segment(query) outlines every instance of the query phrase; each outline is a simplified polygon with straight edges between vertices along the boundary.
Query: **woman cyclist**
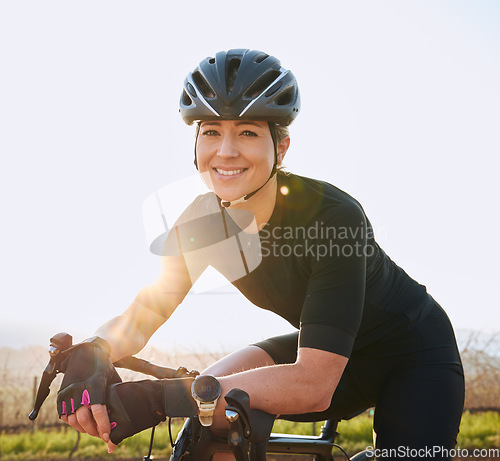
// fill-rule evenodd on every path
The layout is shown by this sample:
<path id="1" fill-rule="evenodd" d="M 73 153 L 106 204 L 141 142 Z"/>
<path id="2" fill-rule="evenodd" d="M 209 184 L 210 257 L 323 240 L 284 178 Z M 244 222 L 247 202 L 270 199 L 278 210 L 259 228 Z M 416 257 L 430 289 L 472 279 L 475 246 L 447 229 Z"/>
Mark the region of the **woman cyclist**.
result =
<path id="1" fill-rule="evenodd" d="M 329 183 L 281 171 L 280 167 L 290 143 L 287 127 L 299 113 L 300 101 L 296 79 L 277 59 L 262 52 L 238 49 L 219 53 L 202 61 L 186 79 L 180 102 L 180 112 L 186 124 L 196 123 L 195 165 L 212 192 L 195 199 L 160 245 L 162 253 L 162 272 L 157 282 L 141 289 L 131 306 L 121 315 L 104 324 L 93 337 L 67 359 L 65 378 L 57 399 L 60 417 L 76 429 L 103 438 L 112 450 L 116 442 L 177 412 L 179 401 L 200 413 L 200 418 L 216 432 L 225 430 L 224 398 L 214 399 L 215 414 L 194 399 L 186 386 L 154 381 L 118 384 L 111 361 L 139 352 L 185 297 L 198 275 L 210 264 L 219 269 L 253 304 L 277 313 L 297 328 L 295 333 L 269 339 L 234 352 L 208 368 L 203 374 L 216 376 L 222 396 L 235 387 L 249 394 L 252 408 L 302 421 L 349 418 L 373 406 L 377 450 L 433 449 L 437 459 L 441 450 L 454 448 L 463 408 L 464 389 L 463 372 L 454 334 L 446 313 L 422 287 L 395 264 L 376 243 L 370 223 L 358 201 Z M 111 405 L 112 431 L 106 409 L 106 389 L 111 386 L 119 407 Z"/>

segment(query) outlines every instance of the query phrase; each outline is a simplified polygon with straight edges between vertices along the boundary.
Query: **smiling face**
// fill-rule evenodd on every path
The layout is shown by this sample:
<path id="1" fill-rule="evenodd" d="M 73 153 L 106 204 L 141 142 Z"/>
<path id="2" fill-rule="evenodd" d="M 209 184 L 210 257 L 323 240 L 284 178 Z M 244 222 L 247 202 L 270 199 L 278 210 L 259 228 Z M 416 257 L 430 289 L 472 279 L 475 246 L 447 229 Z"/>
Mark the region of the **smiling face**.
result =
<path id="1" fill-rule="evenodd" d="M 201 123 L 196 147 L 198 167 L 203 179 L 210 189 L 225 201 L 234 201 L 261 187 L 269 178 L 274 162 L 274 146 L 269 127 L 267 122 L 237 121 L 209 121 Z M 284 154 L 279 146 L 278 151 L 281 158 Z M 282 140 L 279 145 L 283 144 Z"/>

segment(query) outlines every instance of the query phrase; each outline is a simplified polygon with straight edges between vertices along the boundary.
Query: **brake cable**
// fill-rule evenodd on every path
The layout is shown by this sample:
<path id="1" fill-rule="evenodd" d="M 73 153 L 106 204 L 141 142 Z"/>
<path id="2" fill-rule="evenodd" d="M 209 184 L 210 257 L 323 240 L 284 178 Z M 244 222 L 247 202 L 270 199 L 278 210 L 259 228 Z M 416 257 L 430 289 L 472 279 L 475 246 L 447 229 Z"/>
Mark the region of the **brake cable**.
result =
<path id="1" fill-rule="evenodd" d="M 151 461 L 154 459 L 150 456 L 152 455 L 152 451 L 154 438 L 155 430 L 156 426 L 153 426 L 152 428 L 150 442 L 149 448 L 148 455 L 143 458 L 143 461 Z"/>
<path id="2" fill-rule="evenodd" d="M 175 449 L 175 445 L 176 445 L 173 441 L 171 426 L 171 423 L 172 419 L 170 416 L 168 419 L 168 426 L 169 436 L 172 450 L 174 447 Z"/>
<path id="3" fill-rule="evenodd" d="M 350 458 L 344 449 L 339 445 L 335 443 L 333 443 L 333 446 L 339 449 L 344 455 L 346 459 L 346 461 L 350 461 Z"/>

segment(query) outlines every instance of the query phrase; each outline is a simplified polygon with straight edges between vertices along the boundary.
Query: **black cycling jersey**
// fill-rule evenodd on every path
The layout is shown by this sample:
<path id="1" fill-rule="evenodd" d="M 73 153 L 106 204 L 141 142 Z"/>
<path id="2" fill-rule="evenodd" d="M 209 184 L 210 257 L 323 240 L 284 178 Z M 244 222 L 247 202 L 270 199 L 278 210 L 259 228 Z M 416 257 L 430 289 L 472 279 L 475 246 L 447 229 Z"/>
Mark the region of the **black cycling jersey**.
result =
<path id="1" fill-rule="evenodd" d="M 159 239 L 164 248 L 164 254 L 182 254 L 195 279 L 209 264 L 225 273 L 234 285 L 255 305 L 274 312 L 286 319 L 300 331 L 299 345 L 328 351 L 349 357 L 352 352 L 374 344 L 402 326 L 402 316 L 410 320 L 410 324 L 424 318 L 432 306 L 432 301 L 425 288 L 411 278 L 389 258 L 376 242 L 372 227 L 359 203 L 345 192 L 328 183 L 279 171 L 276 204 L 270 219 L 257 235 L 241 231 L 249 222 L 248 216 L 241 219 L 242 210 L 223 209 L 219 204 L 213 192 L 200 196 L 188 207 L 169 234 Z M 237 245 L 241 271 L 235 276 L 236 259 L 229 247 Z M 246 249 L 257 246 L 258 258 Z M 239 211 L 241 217 L 234 219 Z"/>
<path id="2" fill-rule="evenodd" d="M 373 229 L 360 204 L 346 193 L 328 183 L 294 175 L 279 174 L 278 179 L 278 192 L 276 206 L 269 222 L 260 232 L 263 258 L 261 264 L 253 271 L 233 283 L 248 299 L 257 305 L 279 314 L 300 330 L 299 345 L 329 351 L 348 357 L 353 349 L 363 348 L 385 337 L 400 326 L 399 314 L 404 314 L 413 321 L 424 317 L 432 305 L 424 287 L 413 280 L 387 256 L 375 241 Z"/>
<path id="3" fill-rule="evenodd" d="M 464 375 L 452 327 L 444 311 L 427 293 L 425 288 L 410 277 L 388 257 L 376 242 L 372 227 L 360 204 L 348 194 L 325 182 L 279 172 L 276 204 L 269 222 L 258 232 L 251 224 L 253 217 L 248 211 L 222 208 L 213 192 L 199 197 L 184 212 L 168 235 L 160 236 L 152 245 L 152 251 L 168 255 L 181 255 L 179 270 L 194 281 L 209 264 L 219 270 L 254 304 L 279 314 L 297 328 L 296 332 L 255 343 L 278 364 L 295 362 L 299 346 L 329 351 L 350 358 L 336 388 L 329 408 L 324 412 L 281 416 L 287 419 L 306 421 L 322 420 L 326 418 L 347 419 L 375 405 L 374 428 L 377 435 L 376 448 L 391 453 L 398 449 L 442 449 L 434 459 L 452 459 L 447 453 L 455 446 L 464 400 Z M 147 290 L 139 295 L 139 301 L 162 314 L 163 308 Z M 378 459 L 396 459 L 390 455 Z M 403 455 L 397 459 L 411 459 Z"/>

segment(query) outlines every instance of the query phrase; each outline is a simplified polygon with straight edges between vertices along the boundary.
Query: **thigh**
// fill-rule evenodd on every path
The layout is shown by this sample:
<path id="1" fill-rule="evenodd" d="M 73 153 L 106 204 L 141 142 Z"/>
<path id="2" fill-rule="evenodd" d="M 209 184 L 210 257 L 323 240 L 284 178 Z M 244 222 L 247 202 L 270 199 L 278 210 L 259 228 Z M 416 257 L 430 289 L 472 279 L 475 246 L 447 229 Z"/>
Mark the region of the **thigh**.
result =
<path id="1" fill-rule="evenodd" d="M 298 341 L 299 331 L 266 339 L 255 344 L 258 347 L 265 351 L 272 359 L 275 364 L 282 364 L 293 363 L 296 361 L 298 352 Z"/>
<path id="2" fill-rule="evenodd" d="M 464 395 L 464 378 L 461 368 L 456 366 L 416 366 L 392 373 L 382 388 L 375 410 L 374 427 L 376 435 L 376 446 L 382 455 L 379 459 L 413 459 L 417 458 L 452 459 L 447 454 L 455 445 L 463 409 Z"/>
<path id="3" fill-rule="evenodd" d="M 223 376 L 256 368 L 267 366 L 274 365 L 275 363 L 271 356 L 263 349 L 254 345 L 250 345 L 236 351 L 224 357 L 207 368 L 208 369 L 203 370 L 203 374 L 210 374 L 216 376 Z"/>

